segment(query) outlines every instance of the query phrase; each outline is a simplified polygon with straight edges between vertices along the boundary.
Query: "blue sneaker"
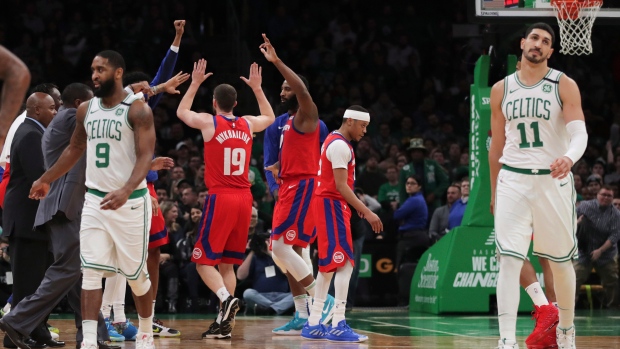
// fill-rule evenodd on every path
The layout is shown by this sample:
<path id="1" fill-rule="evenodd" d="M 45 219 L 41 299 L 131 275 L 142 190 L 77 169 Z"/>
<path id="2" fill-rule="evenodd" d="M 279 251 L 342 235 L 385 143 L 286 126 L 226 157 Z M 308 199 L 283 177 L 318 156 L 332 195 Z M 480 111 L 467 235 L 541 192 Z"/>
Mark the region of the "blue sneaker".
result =
<path id="1" fill-rule="evenodd" d="M 272 333 L 278 335 L 299 335 L 304 326 L 308 319 L 299 318 L 299 313 L 295 312 L 294 318 L 284 325 L 276 328 L 272 330 Z"/>
<path id="2" fill-rule="evenodd" d="M 362 342 L 367 340 L 368 338 L 367 336 L 359 334 L 355 332 L 347 325 L 346 320 L 341 320 L 335 328 L 333 325 L 329 327 L 326 337 L 327 340 L 337 342 Z M 303 331 L 302 334 L 303 337 Z"/>
<path id="3" fill-rule="evenodd" d="M 301 331 L 301 336 L 306 339 L 313 340 L 327 340 L 327 328 L 321 323 L 315 326 L 311 326 L 306 322 Z"/>
<path id="4" fill-rule="evenodd" d="M 133 325 L 134 324 L 128 320 L 130 319 L 127 319 L 125 323 L 114 323 L 113 325 L 117 332 L 122 335 L 125 339 L 127 341 L 134 341 L 136 340 L 136 336 L 138 332 L 137 328 Z"/>
<path id="5" fill-rule="evenodd" d="M 115 328 L 110 321 L 108 317 L 104 319 L 109 334 L 110 340 L 110 341 L 115 342 L 123 342 L 125 341 L 125 337 L 121 335 L 117 332 Z"/>
<path id="6" fill-rule="evenodd" d="M 325 325 L 327 325 L 332 319 L 334 315 L 335 307 L 335 298 L 332 296 L 328 294 L 326 298 L 321 316 L 321 323 Z"/>

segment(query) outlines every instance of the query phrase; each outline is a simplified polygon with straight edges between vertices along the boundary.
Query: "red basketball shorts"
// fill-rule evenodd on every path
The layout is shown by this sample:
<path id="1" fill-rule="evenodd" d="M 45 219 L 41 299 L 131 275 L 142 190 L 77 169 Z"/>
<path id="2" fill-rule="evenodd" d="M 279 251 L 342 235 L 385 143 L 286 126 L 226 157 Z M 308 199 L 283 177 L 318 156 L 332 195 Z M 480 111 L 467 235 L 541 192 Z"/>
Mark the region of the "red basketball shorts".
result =
<path id="1" fill-rule="evenodd" d="M 159 207 L 157 215 L 152 215 L 150 231 L 148 249 L 156 248 L 164 245 L 169 242 L 169 238 L 162 211 Z M 150 196 L 157 199 L 157 196 L 154 187 L 154 183 L 147 183 L 147 187 L 149 191 Z"/>
<path id="2" fill-rule="evenodd" d="M 315 178 L 312 178 L 299 180 L 283 181 L 279 189 L 279 197 L 274 209 L 272 225 L 273 226 L 271 239 L 278 240 L 282 237 L 284 242 L 289 245 L 296 245 L 304 248 L 315 239 L 316 235 L 314 216 L 311 211 L 311 205 L 315 184 Z"/>
<path id="3" fill-rule="evenodd" d="M 245 249 L 247 242 L 252 210 L 253 197 L 249 190 L 235 190 L 231 189 L 210 193 L 206 198 L 202 216 L 199 226 L 199 235 L 191 258 L 194 263 L 214 266 L 223 263 L 241 265 L 245 256 Z"/>
<path id="4" fill-rule="evenodd" d="M 346 202 L 339 200 L 323 197 L 314 197 L 312 202 L 313 210 L 315 216 L 319 257 L 319 271 L 324 272 L 334 272 L 338 268 L 343 267 L 348 261 L 354 266 L 354 257 L 350 223 L 351 211 Z"/>

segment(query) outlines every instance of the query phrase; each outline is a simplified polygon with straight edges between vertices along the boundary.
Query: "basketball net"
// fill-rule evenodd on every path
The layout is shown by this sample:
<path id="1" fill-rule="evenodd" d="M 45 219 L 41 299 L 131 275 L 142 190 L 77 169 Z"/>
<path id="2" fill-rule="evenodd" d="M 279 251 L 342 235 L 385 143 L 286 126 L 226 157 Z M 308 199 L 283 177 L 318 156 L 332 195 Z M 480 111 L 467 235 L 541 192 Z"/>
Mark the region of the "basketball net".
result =
<path id="1" fill-rule="evenodd" d="M 591 34 L 593 25 L 597 15 L 602 5 L 602 0 L 552 0 L 551 5 L 553 6 L 560 29 L 561 45 L 561 53 L 569 55 L 573 55 L 592 54 L 592 49 Z"/>

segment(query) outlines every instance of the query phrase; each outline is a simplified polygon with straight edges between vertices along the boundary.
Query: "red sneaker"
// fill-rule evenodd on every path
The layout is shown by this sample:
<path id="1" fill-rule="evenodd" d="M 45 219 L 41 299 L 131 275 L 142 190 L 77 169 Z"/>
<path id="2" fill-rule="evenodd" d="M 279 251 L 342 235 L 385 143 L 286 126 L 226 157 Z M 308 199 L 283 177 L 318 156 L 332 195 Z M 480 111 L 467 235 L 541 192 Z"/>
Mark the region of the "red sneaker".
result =
<path id="1" fill-rule="evenodd" d="M 534 330 L 528 337 L 525 342 L 528 349 L 538 349 L 555 348 L 557 347 L 555 335 L 555 330 L 559 322 L 559 313 L 557 308 L 554 305 L 550 304 L 549 305 L 535 306 L 535 310 L 532 313 L 532 317 L 536 322 Z"/>

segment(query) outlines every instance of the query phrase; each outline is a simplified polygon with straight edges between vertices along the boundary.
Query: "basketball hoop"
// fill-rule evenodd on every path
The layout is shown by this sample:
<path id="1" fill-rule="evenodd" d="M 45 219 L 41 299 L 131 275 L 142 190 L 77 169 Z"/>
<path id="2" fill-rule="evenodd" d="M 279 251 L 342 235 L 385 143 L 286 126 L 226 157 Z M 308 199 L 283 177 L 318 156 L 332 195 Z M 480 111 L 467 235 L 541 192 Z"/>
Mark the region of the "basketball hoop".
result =
<path id="1" fill-rule="evenodd" d="M 569 55 L 575 55 L 588 54 L 592 53 L 592 48 L 591 35 L 593 24 L 602 5 L 603 0 L 551 0 L 551 4 L 554 8 L 560 30 L 561 44 L 561 53 Z"/>

